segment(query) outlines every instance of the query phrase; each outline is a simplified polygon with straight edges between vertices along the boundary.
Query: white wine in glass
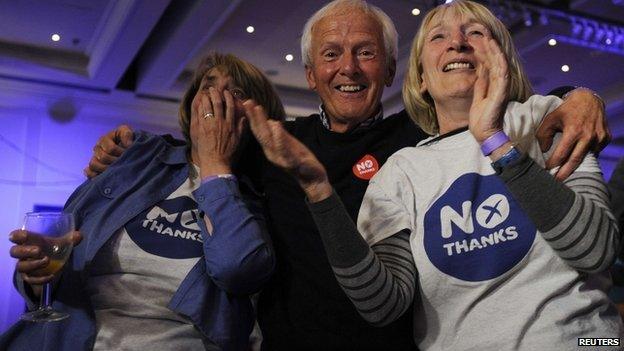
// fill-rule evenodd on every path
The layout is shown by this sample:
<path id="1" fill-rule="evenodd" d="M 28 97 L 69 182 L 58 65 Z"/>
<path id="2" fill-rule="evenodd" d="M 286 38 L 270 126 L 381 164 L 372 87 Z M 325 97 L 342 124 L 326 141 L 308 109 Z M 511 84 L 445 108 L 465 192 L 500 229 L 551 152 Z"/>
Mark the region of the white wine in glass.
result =
<path id="1" fill-rule="evenodd" d="M 72 240 L 72 233 L 74 230 L 74 220 L 73 215 L 68 213 L 48 212 L 32 212 L 26 214 L 23 227 L 28 233 L 28 239 L 27 244 L 39 247 L 43 255 L 48 256 L 49 260 L 48 265 L 33 272 L 33 275 L 47 275 L 54 274 L 61 270 L 71 253 L 73 245 Z M 51 288 L 49 282 L 43 286 L 39 307 L 36 310 L 23 314 L 20 319 L 35 322 L 45 322 L 58 321 L 70 317 L 67 313 L 56 311 L 52 309 Z"/>

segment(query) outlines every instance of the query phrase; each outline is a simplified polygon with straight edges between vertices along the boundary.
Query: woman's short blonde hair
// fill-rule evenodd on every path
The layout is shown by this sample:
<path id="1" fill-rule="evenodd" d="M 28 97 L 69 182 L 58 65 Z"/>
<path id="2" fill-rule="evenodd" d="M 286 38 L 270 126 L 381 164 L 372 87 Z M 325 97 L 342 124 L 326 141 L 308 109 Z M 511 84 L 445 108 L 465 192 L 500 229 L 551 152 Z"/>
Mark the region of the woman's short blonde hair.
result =
<path id="1" fill-rule="evenodd" d="M 230 54 L 212 53 L 203 58 L 195 72 L 191 85 L 187 89 L 183 97 L 179 110 L 179 123 L 189 151 L 192 144 L 190 136 L 190 127 L 192 103 L 194 98 L 200 87 L 202 79 L 207 72 L 214 68 L 218 68 L 224 74 L 231 76 L 235 84 L 244 91 L 248 98 L 255 100 L 258 104 L 264 107 L 271 119 L 283 120 L 285 116 L 284 108 L 273 86 L 268 79 L 257 67 Z"/>
<path id="2" fill-rule="evenodd" d="M 402 94 L 405 107 L 410 117 L 426 132 L 432 135 L 438 133 L 439 128 L 433 100 L 428 93 L 421 93 L 422 79 L 422 66 L 420 60 L 427 32 L 432 22 L 437 18 L 444 15 L 448 11 L 453 11 L 462 17 L 469 16 L 489 29 L 493 37 L 500 46 L 508 61 L 510 80 L 508 98 L 513 101 L 525 102 L 532 94 L 532 88 L 520 62 L 520 59 L 509 32 L 503 23 L 499 20 L 483 5 L 467 0 L 457 0 L 435 7 L 425 16 L 413 41 L 406 77 L 403 86 Z"/>

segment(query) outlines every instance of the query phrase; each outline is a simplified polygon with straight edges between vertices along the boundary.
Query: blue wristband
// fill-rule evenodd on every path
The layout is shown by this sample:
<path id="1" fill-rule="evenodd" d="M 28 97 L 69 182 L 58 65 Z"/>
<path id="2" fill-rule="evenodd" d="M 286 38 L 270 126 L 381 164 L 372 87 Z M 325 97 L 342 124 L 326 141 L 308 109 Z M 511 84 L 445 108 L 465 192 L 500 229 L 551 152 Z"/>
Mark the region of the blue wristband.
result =
<path id="1" fill-rule="evenodd" d="M 484 156 L 489 156 L 492 152 L 500 147 L 509 141 L 509 137 L 505 133 L 504 131 L 500 130 L 486 139 L 481 145 L 481 150 Z"/>

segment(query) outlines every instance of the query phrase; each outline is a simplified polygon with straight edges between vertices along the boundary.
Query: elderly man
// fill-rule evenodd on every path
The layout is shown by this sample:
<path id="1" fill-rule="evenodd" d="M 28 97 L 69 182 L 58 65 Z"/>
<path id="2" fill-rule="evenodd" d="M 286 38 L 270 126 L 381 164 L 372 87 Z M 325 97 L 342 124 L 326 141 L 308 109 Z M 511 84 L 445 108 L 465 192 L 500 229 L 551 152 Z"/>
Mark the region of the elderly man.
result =
<path id="1" fill-rule="evenodd" d="M 384 115 L 381 98 L 384 87 L 392 84 L 395 72 L 397 49 L 397 35 L 393 23 L 383 11 L 360 0 L 337 0 L 326 5 L 311 17 L 305 25 L 302 38 L 302 55 L 309 87 L 317 92 L 322 102 L 319 114 L 286 123 L 285 128 L 308 147 L 327 169 L 329 181 L 344 203 L 350 217 L 356 218 L 368 181 L 392 153 L 406 146 L 413 146 L 426 135 L 413 124 L 404 112 L 390 116 Z M 409 314 L 389 325 L 379 328 L 370 326 L 363 321 L 336 281 L 318 232 L 306 204 L 304 192 L 287 173 L 267 165 L 264 176 L 266 203 L 271 223 L 270 229 L 277 257 L 276 273 L 259 297 L 258 319 L 264 337 L 263 350 L 415 350 Z M 547 146 L 556 126 L 564 125 L 564 138 L 555 154 L 553 165 L 568 160 L 559 174 L 564 176 L 576 167 L 591 144 L 604 144 L 608 138 L 604 123 L 601 103 L 586 90 L 580 89 L 567 96 L 567 102 L 551 115 L 540 132 L 545 136 L 543 145 Z M 91 177 L 100 172 L 130 144 L 131 133 L 127 127 L 121 127 L 101 138 L 86 173 Z"/>

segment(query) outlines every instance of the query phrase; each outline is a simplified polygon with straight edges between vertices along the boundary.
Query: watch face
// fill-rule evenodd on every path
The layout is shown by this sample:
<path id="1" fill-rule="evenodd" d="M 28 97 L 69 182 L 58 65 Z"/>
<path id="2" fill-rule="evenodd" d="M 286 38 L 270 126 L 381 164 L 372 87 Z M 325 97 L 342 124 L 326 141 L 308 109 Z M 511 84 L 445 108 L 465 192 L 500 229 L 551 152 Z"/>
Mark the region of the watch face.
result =
<path id="1" fill-rule="evenodd" d="M 497 174 L 501 174 L 504 167 L 508 166 L 508 165 L 512 164 L 521 158 L 522 155 L 513 145 L 508 152 L 499 159 L 491 164 Z"/>

